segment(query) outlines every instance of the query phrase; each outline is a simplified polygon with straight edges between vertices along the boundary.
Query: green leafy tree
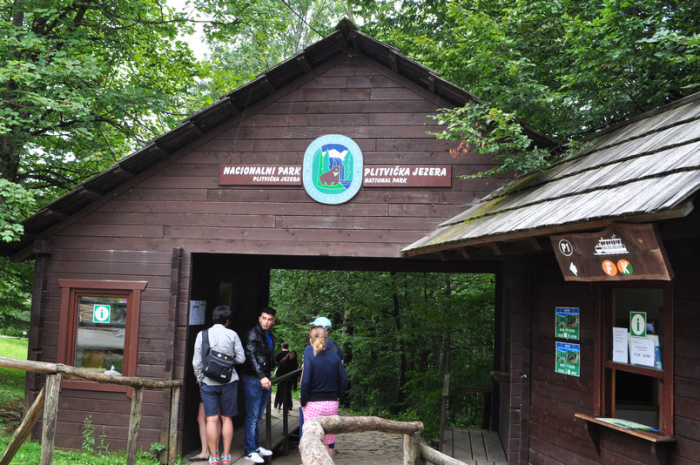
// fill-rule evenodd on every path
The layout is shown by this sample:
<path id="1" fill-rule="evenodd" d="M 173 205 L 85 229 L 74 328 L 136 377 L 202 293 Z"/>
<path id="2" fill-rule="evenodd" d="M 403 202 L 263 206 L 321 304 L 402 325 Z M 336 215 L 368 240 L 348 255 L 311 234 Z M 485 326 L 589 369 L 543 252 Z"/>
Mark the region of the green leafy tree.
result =
<path id="1" fill-rule="evenodd" d="M 486 173 L 490 176 L 526 172 L 544 168 L 574 142 L 583 140 L 605 127 L 700 90 L 700 12 L 691 1 L 635 0 L 580 1 L 576 0 L 459 0 L 450 2 L 424 1 L 402 1 L 399 8 L 392 8 L 389 1 L 355 1 L 359 7 L 373 8 L 376 13 L 363 30 L 398 47 L 404 53 L 439 71 L 443 77 L 478 96 L 484 103 L 441 113 L 436 118 L 447 126 L 441 137 L 465 142 L 455 154 L 494 153 L 503 165 Z M 524 121 L 560 143 L 554 152 L 534 149 L 518 127 Z M 426 20 L 435 30 L 421 27 Z M 445 22 L 441 28 L 435 21 Z"/>
<path id="2" fill-rule="evenodd" d="M 16 185 L 12 190 L 31 189 L 41 202 L 51 200 L 85 179 L 106 168 L 138 146 L 175 125 L 180 119 L 195 77 L 203 73 L 186 44 L 176 40 L 178 33 L 187 23 L 159 0 L 131 0 L 68 2 L 57 0 L 0 0 L 0 123 L 0 178 Z M 15 219 L 2 211 L 4 218 Z"/>
<path id="3" fill-rule="evenodd" d="M 308 344 L 308 323 L 318 316 L 327 316 L 333 322 L 334 330 L 331 337 L 343 347 L 347 369 L 351 379 L 350 404 L 352 409 L 367 414 L 408 420 L 419 419 L 425 423 L 430 434 L 437 431 L 444 373 L 450 373 L 455 386 L 489 386 L 493 364 L 494 310 L 494 284 L 492 275 L 454 275 L 433 273 L 341 272 L 274 270 L 271 280 L 271 304 L 278 309 L 277 334 L 299 352 Z M 480 424 L 481 399 L 472 399 L 456 387 L 451 394 L 452 418 L 455 423 L 465 426 Z"/>
<path id="4" fill-rule="evenodd" d="M 206 40 L 210 50 L 205 61 L 209 71 L 208 75 L 197 83 L 196 92 L 199 98 L 197 105 L 203 106 L 212 103 L 221 96 L 248 82 L 264 71 L 275 66 L 299 52 L 312 43 L 331 33 L 336 24 L 345 16 L 352 17 L 346 1 L 337 0 L 248 0 L 232 2 L 225 0 L 195 0 L 189 3 L 195 8 L 204 24 Z"/>

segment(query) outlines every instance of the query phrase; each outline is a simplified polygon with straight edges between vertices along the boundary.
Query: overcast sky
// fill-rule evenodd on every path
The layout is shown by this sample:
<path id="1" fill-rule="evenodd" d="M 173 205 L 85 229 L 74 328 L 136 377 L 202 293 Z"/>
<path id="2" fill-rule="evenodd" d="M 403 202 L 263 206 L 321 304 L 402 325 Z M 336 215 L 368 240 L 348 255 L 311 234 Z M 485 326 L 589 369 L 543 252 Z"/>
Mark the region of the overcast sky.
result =
<path id="1" fill-rule="evenodd" d="M 195 55 L 200 60 L 204 58 L 204 54 L 208 52 L 208 49 L 203 39 L 202 26 L 201 24 L 196 24 L 196 31 L 195 35 L 180 37 L 189 44 Z M 192 6 L 186 7 L 186 0 L 167 0 L 167 5 L 175 8 L 179 11 L 183 11 L 191 18 L 195 17 Z"/>

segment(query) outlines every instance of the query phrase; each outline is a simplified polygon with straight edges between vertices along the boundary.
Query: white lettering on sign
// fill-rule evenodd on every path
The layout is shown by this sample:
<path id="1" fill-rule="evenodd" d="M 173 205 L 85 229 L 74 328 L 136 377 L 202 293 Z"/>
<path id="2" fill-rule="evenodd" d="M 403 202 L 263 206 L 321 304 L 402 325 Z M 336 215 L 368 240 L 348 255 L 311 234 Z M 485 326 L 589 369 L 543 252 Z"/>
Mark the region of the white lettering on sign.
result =
<path id="1" fill-rule="evenodd" d="M 446 168 L 422 167 L 418 167 L 413 171 L 412 176 L 446 176 Z"/>
<path id="2" fill-rule="evenodd" d="M 255 176 L 259 175 L 263 176 L 272 175 L 277 175 L 279 176 L 284 175 L 301 176 L 301 166 L 229 166 L 225 166 L 223 172 L 224 175 L 251 175 Z"/>
<path id="3" fill-rule="evenodd" d="M 302 166 L 274 165 L 222 165 L 220 169 L 220 176 L 219 181 L 220 185 L 301 185 Z"/>
<path id="4" fill-rule="evenodd" d="M 451 187 L 451 166 L 420 166 L 408 165 L 370 166 L 364 166 L 363 175 L 363 184 L 369 187 Z"/>
<path id="5" fill-rule="evenodd" d="M 273 175 L 277 167 L 273 166 L 225 166 L 223 174 L 228 175 Z"/>
<path id="6" fill-rule="evenodd" d="M 410 173 L 410 168 L 406 167 L 396 166 L 394 167 L 365 167 L 364 174 L 365 177 L 395 176 L 408 176 Z"/>

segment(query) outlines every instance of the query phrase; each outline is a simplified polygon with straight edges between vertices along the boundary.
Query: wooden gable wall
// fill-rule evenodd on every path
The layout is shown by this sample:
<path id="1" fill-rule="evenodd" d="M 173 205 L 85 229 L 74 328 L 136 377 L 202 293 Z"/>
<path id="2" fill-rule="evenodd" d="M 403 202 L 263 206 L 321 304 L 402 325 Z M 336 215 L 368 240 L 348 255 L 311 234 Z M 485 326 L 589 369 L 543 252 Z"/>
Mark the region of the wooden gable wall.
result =
<path id="1" fill-rule="evenodd" d="M 489 168 L 489 156 L 452 159 L 448 149 L 456 144 L 437 140 L 425 131 L 438 129 L 425 118 L 448 103 L 364 56 L 346 54 L 327 63 L 195 141 L 46 232 L 40 239 L 52 245 L 51 254 L 38 254 L 38 272 L 47 289 L 36 299 L 30 358 L 51 362 L 57 357 L 60 298 L 59 279 L 148 281 L 141 300 L 137 376 L 182 379 L 191 366 L 186 353 L 191 258 L 193 253 L 350 257 L 399 258 L 402 247 L 433 230 L 443 219 L 454 216 L 498 186 L 483 180 L 460 180 L 455 177 Z M 219 186 L 219 169 L 222 164 L 264 165 L 269 164 L 301 165 L 305 150 L 315 138 L 328 134 L 340 134 L 350 137 L 362 148 L 365 165 L 452 165 L 452 188 L 362 188 L 350 202 L 334 206 L 319 204 L 308 196 L 302 186 L 284 187 Z M 130 402 L 123 394 L 62 390 L 56 444 L 80 447 L 83 421 L 91 414 L 96 432 L 106 433 L 112 449 L 125 447 Z M 147 391 L 144 396 L 144 409 L 139 440 L 144 449 L 160 439 L 163 409 L 163 393 Z M 36 377 L 28 384 L 36 393 L 42 382 Z M 174 266 L 181 250 L 181 265 Z M 173 287 L 181 290 L 173 298 Z"/>

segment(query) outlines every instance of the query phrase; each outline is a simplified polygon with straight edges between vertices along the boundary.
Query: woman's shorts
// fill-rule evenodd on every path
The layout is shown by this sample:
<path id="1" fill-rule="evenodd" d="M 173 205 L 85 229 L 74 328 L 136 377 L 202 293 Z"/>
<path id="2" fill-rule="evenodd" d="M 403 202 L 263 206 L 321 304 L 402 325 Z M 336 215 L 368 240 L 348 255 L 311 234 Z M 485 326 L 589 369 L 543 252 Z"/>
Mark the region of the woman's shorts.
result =
<path id="1" fill-rule="evenodd" d="M 338 414 L 339 406 L 339 401 L 316 401 L 314 402 L 307 402 L 307 403 L 303 410 L 304 416 L 304 422 L 308 421 L 309 419 L 321 416 L 332 416 Z M 323 442 L 325 444 L 331 444 L 335 443 L 336 435 L 327 434 L 329 435 L 324 435 Z"/>

